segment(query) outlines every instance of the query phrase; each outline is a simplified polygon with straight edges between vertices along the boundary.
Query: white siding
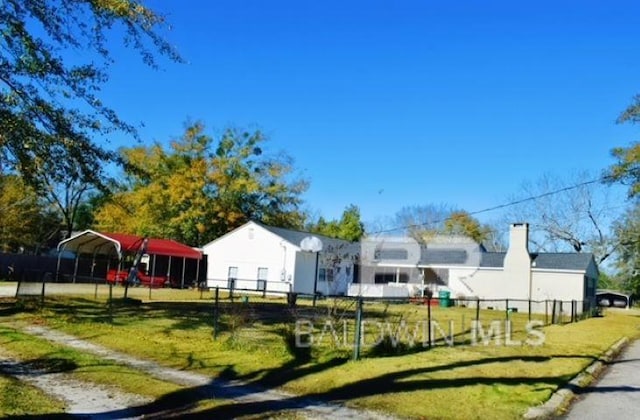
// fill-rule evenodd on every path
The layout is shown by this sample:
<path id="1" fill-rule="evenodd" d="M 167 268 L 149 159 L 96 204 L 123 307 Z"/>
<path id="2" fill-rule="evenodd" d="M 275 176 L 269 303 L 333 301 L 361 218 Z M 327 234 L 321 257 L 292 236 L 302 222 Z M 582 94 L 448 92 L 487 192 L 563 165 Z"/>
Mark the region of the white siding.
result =
<path id="1" fill-rule="evenodd" d="M 584 273 L 558 272 L 532 270 L 532 300 L 562 300 L 566 301 L 575 300 L 582 301 L 584 298 Z"/>
<path id="2" fill-rule="evenodd" d="M 313 294 L 315 273 L 316 271 L 316 253 L 310 252 L 300 251 L 295 254 L 295 268 L 294 275 L 295 279 L 293 291 L 297 293 Z"/>
<path id="3" fill-rule="evenodd" d="M 267 268 L 267 291 L 287 292 L 291 290 L 294 279 L 294 270 L 296 247 L 258 225 L 253 223 L 249 223 L 204 246 L 203 250 L 208 258 L 207 281 L 209 287 L 227 287 L 228 267 L 233 266 L 238 267 L 236 288 L 257 289 L 258 283 L 258 268 Z"/>

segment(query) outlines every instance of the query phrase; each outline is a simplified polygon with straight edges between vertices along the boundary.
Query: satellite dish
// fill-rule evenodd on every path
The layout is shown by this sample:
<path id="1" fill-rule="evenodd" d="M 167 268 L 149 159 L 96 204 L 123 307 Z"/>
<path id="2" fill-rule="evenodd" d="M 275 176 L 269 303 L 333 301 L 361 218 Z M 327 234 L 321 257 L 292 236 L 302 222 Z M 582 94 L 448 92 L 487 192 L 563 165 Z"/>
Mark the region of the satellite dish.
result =
<path id="1" fill-rule="evenodd" d="M 323 247 L 323 243 L 318 237 L 312 236 L 307 236 L 300 242 L 300 246 L 302 250 L 310 252 L 318 252 L 322 251 Z"/>

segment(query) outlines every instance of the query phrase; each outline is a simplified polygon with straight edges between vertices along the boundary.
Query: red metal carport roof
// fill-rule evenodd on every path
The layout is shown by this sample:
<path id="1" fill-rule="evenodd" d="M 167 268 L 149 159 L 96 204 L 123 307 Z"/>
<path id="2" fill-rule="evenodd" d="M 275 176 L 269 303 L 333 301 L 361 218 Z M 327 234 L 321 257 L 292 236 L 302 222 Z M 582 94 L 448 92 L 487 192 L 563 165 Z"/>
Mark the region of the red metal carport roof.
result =
<path id="1" fill-rule="evenodd" d="M 113 246 L 119 254 L 126 252 L 136 252 L 142 244 L 144 238 L 136 235 L 113 233 L 102 233 L 90 230 L 87 230 L 60 242 L 58 246 L 58 251 L 67 250 L 74 251 L 78 253 L 87 253 L 108 254 L 111 252 L 102 252 L 109 250 Z M 202 252 L 196 249 L 175 241 L 166 239 L 162 239 L 150 238 L 147 245 L 147 254 L 151 254 L 193 259 L 202 259 Z"/>

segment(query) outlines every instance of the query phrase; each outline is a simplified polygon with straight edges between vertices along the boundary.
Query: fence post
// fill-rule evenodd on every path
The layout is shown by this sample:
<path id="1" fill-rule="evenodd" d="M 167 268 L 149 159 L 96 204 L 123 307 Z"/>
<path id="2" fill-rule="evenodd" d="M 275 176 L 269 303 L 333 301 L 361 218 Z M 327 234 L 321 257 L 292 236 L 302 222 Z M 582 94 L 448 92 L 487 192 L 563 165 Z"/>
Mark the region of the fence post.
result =
<path id="1" fill-rule="evenodd" d="M 362 311 L 363 305 L 363 301 L 362 297 L 358 297 L 356 311 L 356 315 L 355 336 L 353 360 L 358 360 L 360 356 L 361 334 Z"/>
<path id="2" fill-rule="evenodd" d="M 563 320 L 563 301 L 561 300 L 559 300 L 559 311 L 558 313 L 560 322 L 558 323 L 562 324 L 564 323 Z"/>
<path id="3" fill-rule="evenodd" d="M 229 296 L 230 301 L 233 303 L 234 299 L 234 293 L 235 283 L 235 279 L 232 279 L 230 283 Z"/>
<path id="4" fill-rule="evenodd" d="M 219 306 L 219 287 L 215 287 L 214 300 L 214 312 L 213 316 L 214 336 L 214 340 L 218 339 L 217 338 L 218 332 L 218 328 Z"/>
<path id="5" fill-rule="evenodd" d="M 545 299 L 545 325 L 547 325 L 549 324 L 548 317 L 548 299 Z"/>
<path id="6" fill-rule="evenodd" d="M 576 300 L 572 300 L 572 313 L 571 318 L 572 316 L 571 322 L 577 322 L 577 302 Z"/>
<path id="7" fill-rule="evenodd" d="M 431 299 L 432 298 L 428 297 L 427 303 L 428 309 L 427 307 L 428 323 L 428 348 L 431 349 L 432 345 L 432 335 L 431 314 Z"/>
<path id="8" fill-rule="evenodd" d="M 532 302 L 530 298 L 528 301 L 528 321 L 531 321 L 532 309 L 532 305 L 531 307 Z"/>
<path id="9" fill-rule="evenodd" d="M 506 319 L 508 322 L 509 318 L 509 314 L 510 316 L 509 309 L 509 299 L 505 299 L 505 303 Z"/>
<path id="10" fill-rule="evenodd" d="M 479 322 L 480 303 L 480 299 L 478 297 L 476 300 L 476 322 Z"/>
<path id="11" fill-rule="evenodd" d="M 552 312 L 551 323 L 553 324 L 557 323 L 556 312 L 556 299 L 553 300 L 552 308 Z"/>

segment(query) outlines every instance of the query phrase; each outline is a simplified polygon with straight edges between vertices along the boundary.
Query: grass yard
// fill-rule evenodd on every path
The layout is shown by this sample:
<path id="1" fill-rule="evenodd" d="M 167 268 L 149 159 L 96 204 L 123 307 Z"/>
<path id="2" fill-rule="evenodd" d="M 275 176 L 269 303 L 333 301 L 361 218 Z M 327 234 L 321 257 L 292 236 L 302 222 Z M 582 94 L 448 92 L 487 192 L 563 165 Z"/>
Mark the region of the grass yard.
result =
<path id="1" fill-rule="evenodd" d="M 41 416 L 46 417 L 47 414 L 53 414 L 62 412 L 64 405 L 59 401 L 50 397 L 38 389 L 32 386 L 7 375 L 0 375 L 0 412 L 4 417 L 25 416 Z"/>
<path id="2" fill-rule="evenodd" d="M 157 361 L 168 366 L 290 391 L 298 395 L 383 411 L 403 417 L 418 418 L 520 418 L 528 407 L 542 403 L 560 386 L 601 355 L 620 338 L 639 336 L 640 317 L 615 312 L 571 324 L 547 326 L 537 330 L 544 334 L 543 345 L 505 345 L 505 312 L 482 310 L 480 317 L 486 333 L 492 321 L 502 328 L 501 333 L 487 339 L 474 340 L 469 328 L 476 312 L 469 308 L 432 308 L 432 316 L 442 328 L 431 332 L 437 341 L 431 349 L 422 346 L 426 306 L 366 304 L 363 317 L 367 323 L 361 360 L 353 362 L 353 306 L 322 301 L 320 309 L 312 310 L 308 301 L 302 301 L 294 312 L 282 299 L 251 297 L 221 304 L 218 337 L 213 339 L 213 305 L 209 295 L 201 299 L 198 291 L 153 290 L 150 302 L 147 289 L 130 289 L 129 296 L 144 300 L 138 305 L 114 305 L 110 313 L 103 294 L 80 297 L 48 297 L 44 310 L 17 311 L 8 306 L 0 320 L 0 347 L 30 358 L 53 357 L 62 350 L 32 350 L 15 340 L 15 325 L 40 323 L 121 351 Z M 224 402 L 218 404 L 202 401 L 197 410 L 213 417 L 224 417 L 231 414 L 260 412 L 255 404 L 245 407 Z M 315 341 L 309 350 L 293 346 L 295 319 L 310 320 Z M 405 338 L 418 337 L 414 347 L 407 345 L 388 346 L 388 341 L 373 347 L 380 329 L 397 332 L 403 324 Z M 522 342 L 530 336 L 525 329 L 527 314 L 509 314 L 513 327 L 512 342 Z M 72 356 L 80 361 L 77 373 L 101 381 L 99 361 Z M 451 327 L 455 346 L 448 346 L 443 337 Z M 153 387 L 158 394 L 175 392 L 158 385 Z M 137 388 L 132 378 L 129 387 Z M 134 378 L 135 373 L 122 376 Z"/>

